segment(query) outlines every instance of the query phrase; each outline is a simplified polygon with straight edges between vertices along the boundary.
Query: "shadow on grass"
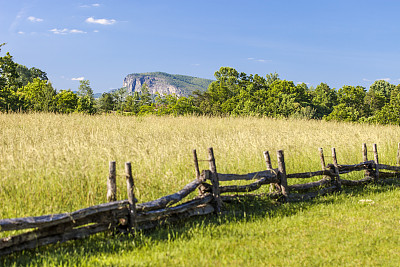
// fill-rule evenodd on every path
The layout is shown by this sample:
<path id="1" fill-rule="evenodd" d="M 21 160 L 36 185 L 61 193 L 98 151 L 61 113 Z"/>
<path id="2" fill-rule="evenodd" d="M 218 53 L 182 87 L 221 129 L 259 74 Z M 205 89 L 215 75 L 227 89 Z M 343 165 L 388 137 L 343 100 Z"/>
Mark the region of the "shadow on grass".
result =
<path id="1" fill-rule="evenodd" d="M 301 202 L 283 204 L 265 197 L 253 198 L 245 198 L 225 205 L 223 213 L 218 216 L 212 214 L 200 217 L 191 218 L 183 222 L 163 225 L 151 230 L 137 232 L 136 236 L 128 235 L 113 235 L 109 233 L 102 233 L 82 240 L 72 241 L 60 244 L 50 245 L 33 250 L 25 251 L 6 256 L 0 259 L 0 266 L 43 265 L 44 263 L 57 266 L 62 265 L 80 265 L 90 258 L 95 258 L 106 255 L 117 255 L 122 251 L 137 250 L 139 254 L 140 249 L 158 244 L 164 242 L 169 242 L 177 239 L 182 240 L 190 240 L 193 235 L 188 233 L 229 223 L 253 221 L 265 218 L 276 218 L 292 216 L 296 215 L 300 211 L 304 212 L 317 205 L 327 205 L 343 203 L 347 199 L 351 197 L 363 197 L 399 189 L 400 183 L 395 183 L 386 185 L 369 185 L 353 188 L 345 187 L 340 194 L 336 193 L 316 198 L 312 200 Z"/>

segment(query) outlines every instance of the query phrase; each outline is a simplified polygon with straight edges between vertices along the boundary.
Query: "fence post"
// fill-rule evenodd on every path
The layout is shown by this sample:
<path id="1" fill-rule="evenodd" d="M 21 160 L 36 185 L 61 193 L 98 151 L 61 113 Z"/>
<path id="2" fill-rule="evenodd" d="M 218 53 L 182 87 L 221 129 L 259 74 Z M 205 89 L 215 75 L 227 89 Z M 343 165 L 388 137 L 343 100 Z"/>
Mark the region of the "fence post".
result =
<path id="1" fill-rule="evenodd" d="M 278 150 L 277 153 L 278 168 L 279 172 L 280 181 L 280 185 L 282 192 L 284 202 L 287 202 L 288 200 L 289 189 L 288 187 L 287 180 L 285 163 L 284 158 L 284 154 L 283 150 Z"/>
<path id="2" fill-rule="evenodd" d="M 367 145 L 368 144 L 364 143 L 362 145 L 363 163 L 364 162 L 368 161 L 368 158 Z M 366 171 L 365 169 L 365 177 L 367 177 L 371 176 L 371 169 L 367 169 Z"/>
<path id="3" fill-rule="evenodd" d="M 267 171 L 272 171 L 273 169 L 271 162 L 269 151 L 264 151 L 263 153 L 266 164 L 266 167 Z M 272 184 L 271 185 L 271 190 L 273 187 L 276 191 L 281 192 L 281 188 L 279 184 L 275 183 L 274 183 Z"/>
<path id="4" fill-rule="evenodd" d="M 398 143 L 397 158 L 397 165 L 400 166 L 400 143 Z"/>
<path id="5" fill-rule="evenodd" d="M 196 149 L 193 149 L 193 158 L 195 170 L 196 179 L 200 179 L 200 171 L 199 167 L 197 154 Z M 204 193 L 204 186 L 202 185 L 198 186 L 199 196 L 202 196 Z"/>
<path id="6" fill-rule="evenodd" d="M 378 157 L 377 144 L 373 144 L 373 149 L 375 165 L 375 174 L 374 179 L 376 183 L 379 179 L 379 162 Z"/>
<path id="7" fill-rule="evenodd" d="M 116 162 L 114 161 L 110 161 L 109 164 L 109 173 L 107 183 L 107 201 L 110 202 L 116 201 Z"/>
<path id="8" fill-rule="evenodd" d="M 126 179 L 127 187 L 127 191 L 129 207 L 129 212 L 128 221 L 129 231 L 135 231 L 136 225 L 136 199 L 134 193 L 134 183 L 132 175 L 131 163 L 126 161 L 125 166 Z"/>
<path id="9" fill-rule="evenodd" d="M 208 149 L 209 159 L 209 166 L 211 173 L 212 192 L 214 200 L 215 206 L 215 212 L 220 214 L 222 206 L 222 201 L 220 196 L 219 181 L 218 175 L 216 167 L 214 155 L 212 146 Z"/>
<path id="10" fill-rule="evenodd" d="M 324 155 L 323 148 L 319 148 L 319 150 L 318 148 L 319 152 L 321 163 L 322 170 L 325 171 L 326 169 L 326 165 Z M 324 175 L 323 178 L 326 179 L 329 177 L 329 178 L 331 182 L 332 178 L 331 176 Z"/>
<path id="11" fill-rule="evenodd" d="M 332 148 L 332 155 L 333 161 L 335 172 L 336 180 L 335 180 L 338 192 L 339 191 L 341 191 L 341 180 L 340 178 L 338 166 L 336 152 L 335 148 Z"/>

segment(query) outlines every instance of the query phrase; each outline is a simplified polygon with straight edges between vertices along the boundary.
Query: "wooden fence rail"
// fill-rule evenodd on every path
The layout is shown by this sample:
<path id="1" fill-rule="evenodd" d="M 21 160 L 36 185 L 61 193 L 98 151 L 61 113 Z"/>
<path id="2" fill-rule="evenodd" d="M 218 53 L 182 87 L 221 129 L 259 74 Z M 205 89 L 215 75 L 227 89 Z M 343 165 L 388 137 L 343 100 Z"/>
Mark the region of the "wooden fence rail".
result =
<path id="1" fill-rule="evenodd" d="M 336 156 L 336 150 L 332 148 L 332 155 L 333 163 L 326 165 L 323 150 L 319 149 L 322 170 L 310 172 L 286 174 L 284 155 L 282 150 L 277 151 L 278 168 L 273 169 L 268 151 L 264 152 L 266 170 L 244 174 L 226 174 L 218 173 L 213 149 L 209 148 L 208 152 L 209 170 L 204 170 L 200 172 L 196 150 L 192 150 L 195 169 L 195 179 L 177 192 L 146 203 L 137 203 L 134 192 L 134 183 L 130 162 L 125 163 L 125 171 L 128 199 L 116 202 L 116 162 L 110 162 L 107 184 L 107 198 L 109 202 L 67 213 L 30 217 L 0 220 L 0 231 L 13 231 L 31 229 L 31 231 L 7 237 L 0 239 L 0 256 L 23 250 L 70 240 L 83 238 L 104 231 L 134 232 L 138 230 L 150 229 L 166 222 L 172 222 L 195 216 L 204 215 L 214 213 L 219 214 L 223 208 L 223 203 L 232 201 L 245 197 L 263 196 L 284 201 L 303 201 L 334 192 L 340 192 L 343 186 L 358 186 L 383 181 L 383 179 L 400 177 L 400 166 L 391 166 L 379 163 L 376 143 L 373 145 L 374 161 L 367 161 L 367 146 L 363 143 L 363 162 L 352 165 L 339 165 Z M 357 180 L 346 180 L 341 176 L 355 171 L 364 171 L 364 178 Z M 270 184 L 275 188 L 273 192 L 258 194 L 249 194 L 266 184 Z M 320 180 L 299 184 L 288 184 L 288 179 L 308 179 L 321 176 Z M 219 185 L 227 181 L 251 181 L 245 185 Z M 180 203 L 185 198 L 197 189 L 199 195 L 186 202 Z M 397 163 L 400 165 L 400 142 L 397 153 Z M 226 195 L 226 193 L 237 193 L 233 195 Z"/>

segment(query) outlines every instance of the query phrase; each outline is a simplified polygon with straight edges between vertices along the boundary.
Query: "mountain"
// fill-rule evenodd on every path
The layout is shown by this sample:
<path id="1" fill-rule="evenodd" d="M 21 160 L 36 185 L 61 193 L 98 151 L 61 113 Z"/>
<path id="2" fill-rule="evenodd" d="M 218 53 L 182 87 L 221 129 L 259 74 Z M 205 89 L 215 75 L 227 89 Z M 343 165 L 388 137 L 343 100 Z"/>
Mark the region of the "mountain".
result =
<path id="1" fill-rule="evenodd" d="M 214 80 L 200 78 L 189 76 L 173 74 L 170 74 L 162 72 L 149 72 L 147 73 L 136 73 L 130 74 L 126 76 L 123 83 L 123 87 L 127 88 L 128 92 L 141 92 L 141 88 L 144 83 L 146 83 L 148 87 L 151 94 L 155 94 L 157 92 L 164 95 L 171 94 L 175 94 L 178 96 L 188 96 L 192 94 L 194 90 L 206 91 L 209 85 Z"/>

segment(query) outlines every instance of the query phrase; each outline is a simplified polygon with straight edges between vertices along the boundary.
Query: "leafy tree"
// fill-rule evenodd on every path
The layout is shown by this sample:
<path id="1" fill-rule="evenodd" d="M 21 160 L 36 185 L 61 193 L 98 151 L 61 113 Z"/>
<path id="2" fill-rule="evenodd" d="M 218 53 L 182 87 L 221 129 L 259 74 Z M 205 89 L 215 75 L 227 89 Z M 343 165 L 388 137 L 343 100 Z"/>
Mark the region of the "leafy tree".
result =
<path id="1" fill-rule="evenodd" d="M 377 112 L 373 118 L 373 121 L 382 124 L 391 124 L 400 125 L 400 84 L 399 84 L 391 91 L 390 102 L 385 104 L 382 108 L 382 109 Z"/>
<path id="2" fill-rule="evenodd" d="M 151 95 L 149 91 L 148 85 L 145 83 L 144 83 L 141 88 L 140 100 L 140 104 L 141 106 L 146 105 L 151 105 L 152 101 L 152 99 Z"/>
<path id="3" fill-rule="evenodd" d="M 381 110 L 386 103 L 390 101 L 389 97 L 388 100 L 382 92 L 377 92 L 373 90 L 371 90 L 366 93 L 364 100 L 365 107 L 368 109 L 368 115 L 372 115 L 375 114 Z"/>
<path id="4" fill-rule="evenodd" d="M 266 81 L 266 85 L 268 86 L 272 84 L 274 82 L 278 80 L 280 80 L 279 77 L 279 75 L 275 72 L 276 73 L 271 73 L 266 75 L 267 80 Z"/>
<path id="5" fill-rule="evenodd" d="M 115 104 L 115 99 L 113 94 L 109 93 L 103 93 L 101 97 L 98 100 L 98 110 L 100 110 L 102 112 L 108 112 L 114 110 Z"/>
<path id="6" fill-rule="evenodd" d="M 354 122 L 360 120 L 364 116 L 365 118 L 369 114 L 367 108 L 364 104 L 364 99 L 366 95 L 366 91 L 364 87 L 359 86 L 353 87 L 355 86 L 344 86 L 338 90 L 338 105 L 334 106 L 332 111 L 329 115 L 324 117 L 327 120 L 346 121 L 350 121 Z"/>
<path id="7" fill-rule="evenodd" d="M 48 80 L 42 80 L 38 78 L 34 78 L 32 82 L 28 83 L 26 86 L 22 87 L 19 91 L 20 94 L 24 99 L 25 104 L 24 109 L 36 111 L 54 112 L 56 109 L 56 91 Z"/>
<path id="8" fill-rule="evenodd" d="M 112 96 L 115 108 L 114 109 L 114 110 L 118 110 L 120 111 L 124 109 L 125 99 L 127 95 L 127 90 L 125 87 L 115 90 L 112 94 Z"/>
<path id="9" fill-rule="evenodd" d="M 33 81 L 34 78 L 38 78 L 42 80 L 48 80 L 47 74 L 39 69 L 33 67 L 29 69 L 25 66 L 23 65 L 17 64 L 17 68 L 16 70 L 19 76 L 17 79 L 21 86 L 25 86 L 26 85 L 30 82 L 34 82 Z"/>
<path id="10" fill-rule="evenodd" d="M 70 113 L 74 112 L 77 108 L 78 104 L 78 98 L 77 94 L 76 94 L 70 90 L 63 90 L 57 94 L 56 97 L 56 108 L 58 112 L 63 113 Z"/>
<path id="11" fill-rule="evenodd" d="M 124 111 L 127 112 L 131 112 L 136 114 L 139 112 L 140 104 L 140 96 L 138 92 L 134 92 L 133 95 L 131 94 L 127 96 L 125 100 Z"/>
<path id="12" fill-rule="evenodd" d="M 17 94 L 17 90 L 21 85 L 18 81 L 18 74 L 16 69 L 18 64 L 14 62 L 12 57 L 8 51 L 4 57 L 0 57 L 0 111 L 14 110 L 14 111 L 19 109 L 21 105 L 20 99 Z M 5 43 L 0 44 L 0 53 L 1 51 L 1 47 L 5 45 Z"/>
<path id="13" fill-rule="evenodd" d="M 360 118 L 361 117 L 359 111 L 355 108 L 351 106 L 347 106 L 345 103 L 341 103 L 335 106 L 334 106 L 333 110 L 329 115 L 324 117 L 326 121 L 333 121 L 331 120 L 338 121 L 353 122 L 357 122 Z"/>
<path id="14" fill-rule="evenodd" d="M 369 92 L 373 92 L 373 93 L 382 95 L 383 97 L 387 99 L 387 102 L 391 101 L 390 100 L 391 93 L 395 88 L 396 86 L 384 80 L 376 80 L 370 87 Z"/>
<path id="15" fill-rule="evenodd" d="M 312 96 L 312 104 L 315 108 L 316 112 L 315 116 L 318 118 L 322 118 L 324 116 L 328 115 L 333 111 L 333 107 L 338 104 L 337 103 L 337 93 L 335 89 L 331 89 L 326 83 L 320 83 L 311 94 Z"/>
<path id="16" fill-rule="evenodd" d="M 95 112 L 95 103 L 93 91 L 91 87 L 90 86 L 90 81 L 88 80 L 82 80 L 78 89 L 78 96 L 79 96 L 78 100 L 78 104 L 77 111 L 89 114 L 94 114 Z"/>

